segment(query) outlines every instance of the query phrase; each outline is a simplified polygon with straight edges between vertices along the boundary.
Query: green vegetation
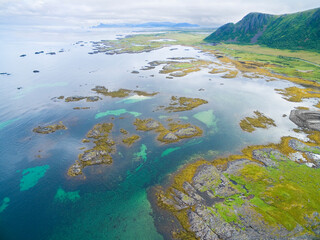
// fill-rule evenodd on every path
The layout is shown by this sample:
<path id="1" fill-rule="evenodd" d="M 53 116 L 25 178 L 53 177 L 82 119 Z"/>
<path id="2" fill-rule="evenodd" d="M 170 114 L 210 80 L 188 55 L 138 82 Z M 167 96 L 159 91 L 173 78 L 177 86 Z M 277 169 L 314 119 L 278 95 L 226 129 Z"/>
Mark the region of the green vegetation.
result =
<path id="1" fill-rule="evenodd" d="M 173 32 L 154 34 L 140 34 L 128 36 L 122 39 L 116 40 L 109 40 L 98 42 L 94 45 L 95 49 L 94 50 L 98 52 L 113 54 L 132 53 L 146 52 L 161 48 L 166 46 L 170 46 L 173 43 L 177 45 L 193 45 L 202 42 L 204 35 L 199 34 L 180 31 L 173 31 Z M 174 42 L 170 41 L 154 41 L 156 40 L 160 40 L 162 39 L 170 39 L 175 40 Z"/>
<path id="2" fill-rule="evenodd" d="M 158 62 L 162 64 L 166 64 L 159 72 L 159 73 L 164 74 L 168 74 L 173 77 L 182 77 L 187 75 L 190 73 L 199 71 L 203 68 L 207 68 L 209 65 L 213 63 L 212 61 L 202 60 L 192 60 L 189 62 L 174 62 L 176 61 Z"/>
<path id="3" fill-rule="evenodd" d="M 239 176 L 230 176 L 231 179 L 238 183 L 238 190 L 248 195 L 254 196 L 250 201 L 255 207 L 256 211 L 260 213 L 269 224 L 275 224 L 279 223 L 289 230 L 293 230 L 298 223 L 303 226 L 308 226 L 310 220 L 314 218 L 313 213 L 320 212 L 320 207 L 317 200 L 320 199 L 320 187 L 318 179 L 320 178 L 320 170 L 311 168 L 289 161 L 279 161 L 279 168 L 267 168 L 253 164 L 247 165 L 241 170 Z M 244 186 L 249 191 L 247 192 L 241 187 Z"/>
<path id="4" fill-rule="evenodd" d="M 226 44 L 222 44 L 215 46 L 202 46 L 203 49 L 212 50 L 216 50 L 215 54 L 222 53 L 235 59 L 233 63 L 241 72 L 252 72 L 261 75 L 266 75 L 272 77 L 281 78 L 281 75 L 285 76 L 305 79 L 315 81 L 319 81 L 320 77 L 320 53 L 300 50 L 298 51 L 277 49 L 259 46 L 260 45 L 248 45 Z M 240 64 L 245 61 L 246 64 L 252 63 L 257 64 L 251 68 L 245 68 Z M 218 69 L 219 71 L 210 72 L 214 73 L 218 73 L 222 71 L 229 71 L 226 69 Z M 278 74 L 279 75 L 272 75 L 271 72 Z M 263 72 L 260 68 L 264 68 Z"/>
<path id="5" fill-rule="evenodd" d="M 251 43 L 257 43 L 275 48 L 296 49 L 308 49 L 320 51 L 320 31 L 319 27 L 320 23 L 320 8 L 291 14 L 280 15 L 280 16 L 258 13 L 251 13 L 245 16 L 242 20 L 235 24 L 231 23 L 225 24 L 205 39 L 207 42 L 233 42 L 250 44 Z"/>

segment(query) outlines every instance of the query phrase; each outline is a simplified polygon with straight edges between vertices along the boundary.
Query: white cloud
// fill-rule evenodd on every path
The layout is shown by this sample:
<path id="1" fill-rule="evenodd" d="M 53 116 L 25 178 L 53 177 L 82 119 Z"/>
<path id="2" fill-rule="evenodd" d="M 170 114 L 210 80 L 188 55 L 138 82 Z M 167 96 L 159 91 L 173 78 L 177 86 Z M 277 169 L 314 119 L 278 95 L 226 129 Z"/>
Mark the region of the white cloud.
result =
<path id="1" fill-rule="evenodd" d="M 86 26 L 94 25 L 101 22 L 108 23 L 119 23 L 128 22 L 135 23 L 139 22 L 158 21 L 187 22 L 209 26 L 218 26 L 228 22 L 236 22 L 249 12 L 261 12 L 279 14 L 300 11 L 320 6 L 318 0 L 259 0 L 191 0 L 138 0 L 134 1 L 130 0 L 0 0 L 0 23 L 5 24 L 68 24 Z"/>

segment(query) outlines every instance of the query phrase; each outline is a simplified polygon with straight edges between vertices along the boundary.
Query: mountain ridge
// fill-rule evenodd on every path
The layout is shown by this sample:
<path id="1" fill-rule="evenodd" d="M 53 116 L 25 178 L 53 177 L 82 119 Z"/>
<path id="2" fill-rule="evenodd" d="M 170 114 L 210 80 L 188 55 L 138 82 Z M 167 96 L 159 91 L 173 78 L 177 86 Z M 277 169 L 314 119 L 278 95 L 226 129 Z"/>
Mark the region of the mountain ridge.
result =
<path id="1" fill-rule="evenodd" d="M 196 24 L 184 23 L 163 22 L 145 22 L 147 23 L 142 23 L 134 24 L 128 23 L 112 24 L 108 24 L 100 23 L 99 25 L 95 26 L 92 27 L 94 28 L 155 28 L 159 27 L 176 28 L 198 27 L 200 26 Z"/>
<path id="2" fill-rule="evenodd" d="M 275 48 L 300 49 L 320 50 L 320 8 L 313 9 L 296 13 L 279 15 L 275 15 L 263 13 L 249 13 L 237 23 L 227 23 L 219 28 L 205 39 L 205 41 L 210 42 L 240 43 L 243 44 L 260 44 Z"/>

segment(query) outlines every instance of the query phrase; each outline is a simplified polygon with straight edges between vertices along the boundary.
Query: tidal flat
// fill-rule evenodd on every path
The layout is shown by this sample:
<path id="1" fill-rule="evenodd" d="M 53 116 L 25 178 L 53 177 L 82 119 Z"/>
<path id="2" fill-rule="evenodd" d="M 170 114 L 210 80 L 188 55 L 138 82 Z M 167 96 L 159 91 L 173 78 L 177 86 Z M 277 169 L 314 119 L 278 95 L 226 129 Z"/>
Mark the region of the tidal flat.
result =
<path id="1" fill-rule="evenodd" d="M 6 61 L 2 59 L 0 72 L 11 74 L 1 74 L 0 109 L 1 154 L 0 169 L 0 238 L 7 239 L 64 239 L 203 239 L 207 236 L 213 239 L 257 239 L 257 232 L 275 239 L 319 238 L 319 198 L 320 136 L 318 131 L 300 127 L 288 118 L 292 109 L 307 109 L 319 111 L 319 53 L 303 51 L 291 51 L 232 44 L 211 45 L 202 41 L 208 34 L 198 31 L 133 32 L 129 30 L 91 30 L 86 32 L 45 31 L 40 35 L 28 29 L 23 38 L 17 41 L 9 30 L 2 48 Z M 117 39 L 119 34 L 126 37 Z"/>

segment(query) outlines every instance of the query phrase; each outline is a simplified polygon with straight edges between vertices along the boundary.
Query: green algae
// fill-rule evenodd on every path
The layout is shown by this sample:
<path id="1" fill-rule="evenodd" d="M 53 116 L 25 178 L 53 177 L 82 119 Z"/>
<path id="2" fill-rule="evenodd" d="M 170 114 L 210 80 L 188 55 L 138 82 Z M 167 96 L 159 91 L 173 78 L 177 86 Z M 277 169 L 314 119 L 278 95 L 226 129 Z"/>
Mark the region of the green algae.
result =
<path id="1" fill-rule="evenodd" d="M 79 189 L 78 191 L 67 192 L 65 191 L 60 187 L 59 187 L 54 198 L 55 201 L 64 203 L 67 202 L 75 202 L 80 199 Z"/>
<path id="2" fill-rule="evenodd" d="M 135 117 L 137 117 L 141 115 L 141 113 L 137 112 L 128 111 L 125 109 L 119 109 L 117 110 L 109 110 L 105 112 L 101 112 L 96 114 L 95 116 L 95 120 L 96 119 L 110 115 L 119 116 L 126 113 L 133 115 Z"/>
<path id="3" fill-rule="evenodd" d="M 13 123 L 18 120 L 19 120 L 19 118 L 15 118 L 15 119 L 8 120 L 3 122 L 0 122 L 0 130 L 1 130 L 7 126 Z"/>
<path id="4" fill-rule="evenodd" d="M 9 197 L 5 197 L 2 201 L 2 204 L 0 206 L 0 213 L 4 211 L 9 205 L 10 199 Z"/>
<path id="5" fill-rule="evenodd" d="M 173 148 L 169 148 L 163 151 L 161 155 L 161 157 L 162 157 L 166 156 L 175 151 L 181 149 L 181 147 L 177 147 Z"/>
<path id="6" fill-rule="evenodd" d="M 209 111 L 204 111 L 194 114 L 193 117 L 205 124 L 208 128 L 211 128 L 215 130 L 216 132 L 217 128 L 217 121 L 216 117 L 213 112 L 213 110 L 207 110 Z"/>
<path id="7" fill-rule="evenodd" d="M 141 159 L 145 162 L 147 159 L 147 146 L 144 144 L 143 143 L 140 147 L 140 151 L 135 153 L 134 154 L 134 158 L 139 160 Z"/>
<path id="8" fill-rule="evenodd" d="M 22 175 L 23 175 L 21 180 L 20 181 L 20 191 L 24 191 L 29 189 L 35 186 L 42 177 L 44 177 L 44 176 L 46 172 L 50 167 L 49 165 L 42 165 L 44 166 L 39 166 L 23 170 Z"/>
<path id="9" fill-rule="evenodd" d="M 116 103 L 121 103 L 130 104 L 135 103 L 146 100 L 151 99 L 152 97 L 140 95 L 135 95 L 131 96 L 125 99 L 119 101 Z"/>

